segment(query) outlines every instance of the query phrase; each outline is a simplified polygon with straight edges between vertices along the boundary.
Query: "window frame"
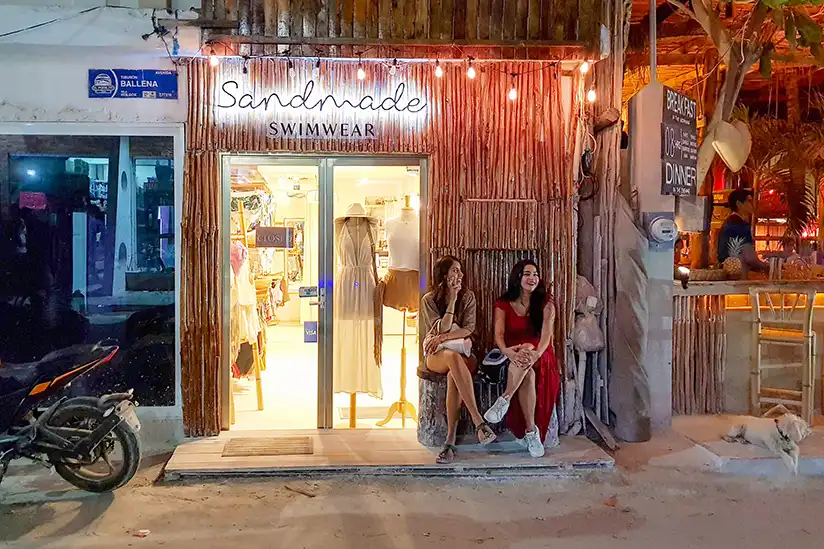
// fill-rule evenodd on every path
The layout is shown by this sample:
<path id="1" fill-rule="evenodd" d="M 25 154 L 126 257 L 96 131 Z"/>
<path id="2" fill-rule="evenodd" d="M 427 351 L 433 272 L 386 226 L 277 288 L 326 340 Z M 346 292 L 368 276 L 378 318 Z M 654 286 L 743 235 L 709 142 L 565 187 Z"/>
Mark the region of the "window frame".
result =
<path id="1" fill-rule="evenodd" d="M 72 122 L 0 122 L 0 135 L 5 136 L 16 135 L 112 137 L 128 136 L 151 137 L 172 137 L 174 141 L 173 150 L 175 229 L 176 236 L 181 234 L 183 186 L 185 154 L 185 136 L 184 123 L 94 123 Z M 176 257 L 175 280 L 175 401 L 174 406 L 140 407 L 142 417 L 153 420 L 176 419 L 182 420 L 181 351 L 180 342 L 181 280 L 180 258 Z M 179 247 L 175 250 L 179 253 Z"/>

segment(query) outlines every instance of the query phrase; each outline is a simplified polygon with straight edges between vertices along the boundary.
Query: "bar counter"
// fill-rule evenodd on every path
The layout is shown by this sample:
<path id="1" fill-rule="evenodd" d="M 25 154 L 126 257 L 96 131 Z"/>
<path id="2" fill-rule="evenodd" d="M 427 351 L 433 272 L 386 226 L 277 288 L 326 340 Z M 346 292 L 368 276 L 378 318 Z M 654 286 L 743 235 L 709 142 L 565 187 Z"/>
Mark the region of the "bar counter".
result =
<path id="1" fill-rule="evenodd" d="M 815 301 L 813 328 L 818 335 L 815 353 L 816 409 L 821 409 L 820 399 L 821 359 L 824 354 L 824 280 L 744 280 L 740 281 L 690 282 L 685 290 L 678 281 L 674 289 L 672 378 L 673 382 L 673 414 L 749 413 L 749 378 L 751 351 L 751 309 L 749 293 L 751 288 L 759 286 L 770 288 L 779 287 L 787 291 L 814 289 L 818 294 Z M 769 353 L 777 353 L 780 357 L 783 350 L 774 351 L 770 349 Z M 787 383 L 793 383 L 794 379 L 787 379 Z"/>

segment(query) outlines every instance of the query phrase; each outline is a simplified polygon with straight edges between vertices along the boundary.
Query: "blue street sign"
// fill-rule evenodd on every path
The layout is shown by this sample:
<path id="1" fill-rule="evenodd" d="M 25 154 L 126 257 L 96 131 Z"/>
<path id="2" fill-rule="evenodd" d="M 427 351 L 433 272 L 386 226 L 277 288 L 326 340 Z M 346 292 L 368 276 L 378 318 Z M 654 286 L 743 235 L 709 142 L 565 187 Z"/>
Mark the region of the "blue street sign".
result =
<path id="1" fill-rule="evenodd" d="M 178 100 L 178 75 L 175 71 L 167 70 L 102 69 L 89 69 L 88 92 L 90 98 L 133 98 Z"/>

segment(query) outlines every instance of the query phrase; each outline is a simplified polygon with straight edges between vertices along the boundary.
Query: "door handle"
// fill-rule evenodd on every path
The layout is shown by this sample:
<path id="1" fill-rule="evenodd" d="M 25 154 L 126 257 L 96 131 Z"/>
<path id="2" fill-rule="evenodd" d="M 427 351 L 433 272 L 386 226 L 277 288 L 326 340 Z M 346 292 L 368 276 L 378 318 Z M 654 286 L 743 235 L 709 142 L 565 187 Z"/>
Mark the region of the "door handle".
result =
<path id="1" fill-rule="evenodd" d="M 320 301 L 314 301 L 309 303 L 309 306 L 320 306 Z"/>

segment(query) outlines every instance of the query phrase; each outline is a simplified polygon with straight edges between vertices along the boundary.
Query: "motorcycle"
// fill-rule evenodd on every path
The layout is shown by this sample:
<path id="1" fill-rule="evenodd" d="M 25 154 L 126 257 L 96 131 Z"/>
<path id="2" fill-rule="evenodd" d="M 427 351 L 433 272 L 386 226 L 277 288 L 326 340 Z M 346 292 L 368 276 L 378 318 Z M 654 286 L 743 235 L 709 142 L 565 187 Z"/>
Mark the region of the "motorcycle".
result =
<path id="1" fill-rule="evenodd" d="M 12 460 L 25 458 L 52 468 L 64 479 L 76 487 L 91 492 L 109 492 L 127 484 L 137 472 L 141 456 L 138 432 L 140 428 L 133 392 L 110 394 L 97 398 L 84 396 L 69 398 L 60 395 L 61 391 L 82 376 L 111 362 L 120 347 L 103 342 L 93 345 L 76 345 L 47 354 L 39 361 L 21 364 L 0 363 L 0 483 Z"/>

